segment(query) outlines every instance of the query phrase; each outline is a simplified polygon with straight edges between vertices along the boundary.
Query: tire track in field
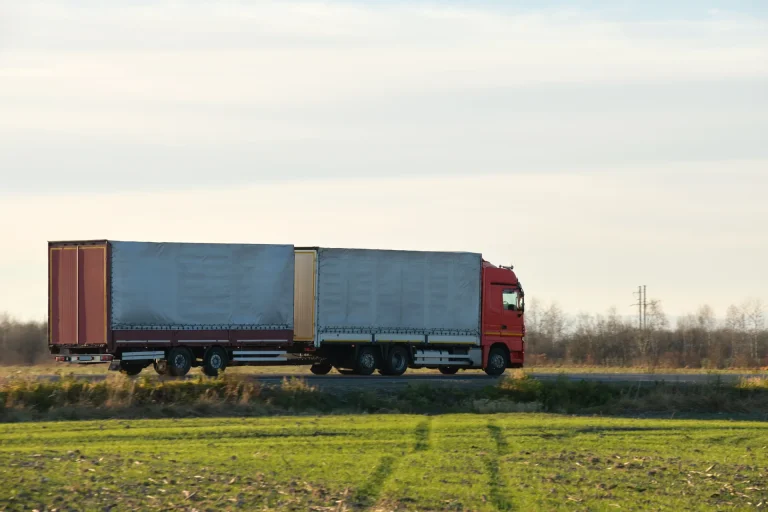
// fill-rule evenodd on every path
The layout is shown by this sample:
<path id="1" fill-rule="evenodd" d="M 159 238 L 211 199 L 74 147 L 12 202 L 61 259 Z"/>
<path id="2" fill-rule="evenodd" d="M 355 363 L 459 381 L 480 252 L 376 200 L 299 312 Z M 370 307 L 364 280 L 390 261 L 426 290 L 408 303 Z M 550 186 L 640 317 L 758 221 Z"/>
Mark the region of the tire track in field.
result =
<path id="1" fill-rule="evenodd" d="M 488 432 L 495 444 L 495 453 L 488 454 L 485 461 L 486 467 L 489 477 L 489 484 L 490 498 L 497 510 L 504 511 L 514 510 L 514 507 L 510 499 L 507 487 L 499 467 L 499 458 L 508 451 L 508 444 L 504 436 L 502 429 L 492 421 L 489 421 L 487 425 Z"/>
<path id="2" fill-rule="evenodd" d="M 391 456 L 384 456 L 380 460 L 369 479 L 354 493 L 354 500 L 357 505 L 370 508 L 378 502 L 384 486 L 389 477 L 390 477 L 403 457 Z M 416 425 L 414 432 L 414 444 L 411 452 L 420 452 L 428 450 L 430 446 L 431 428 L 431 418 L 428 418 Z"/>
<path id="3" fill-rule="evenodd" d="M 421 451 L 425 451 L 429 449 L 431 432 L 431 418 L 428 418 L 417 425 L 415 432 L 415 440 L 414 451 L 418 452 Z"/>

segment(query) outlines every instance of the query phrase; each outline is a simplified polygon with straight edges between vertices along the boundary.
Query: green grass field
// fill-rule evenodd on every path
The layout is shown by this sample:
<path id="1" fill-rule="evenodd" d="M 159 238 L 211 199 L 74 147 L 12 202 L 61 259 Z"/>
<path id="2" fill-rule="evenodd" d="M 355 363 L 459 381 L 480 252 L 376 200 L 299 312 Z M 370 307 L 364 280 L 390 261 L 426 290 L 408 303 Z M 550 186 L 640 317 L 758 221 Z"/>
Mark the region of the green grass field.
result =
<path id="1" fill-rule="evenodd" d="M 312 510 L 755 510 L 768 506 L 768 422 L 700 421 L 581 418 L 534 414 L 416 416 L 395 414 L 345 416 L 23 423 L 0 425 L 0 510 L 18 510 Z"/>

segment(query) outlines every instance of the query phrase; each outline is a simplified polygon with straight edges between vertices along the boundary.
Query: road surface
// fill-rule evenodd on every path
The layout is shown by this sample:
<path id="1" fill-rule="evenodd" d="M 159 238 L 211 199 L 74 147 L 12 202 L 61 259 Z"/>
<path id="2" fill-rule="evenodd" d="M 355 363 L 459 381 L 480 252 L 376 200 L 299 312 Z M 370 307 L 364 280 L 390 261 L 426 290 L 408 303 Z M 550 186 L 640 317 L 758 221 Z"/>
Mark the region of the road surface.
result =
<path id="1" fill-rule="evenodd" d="M 409 385 L 427 385 L 471 387 L 495 386 L 501 378 L 488 376 L 478 370 L 450 376 L 438 374 L 429 374 L 417 373 L 394 377 L 383 376 L 376 374 L 368 376 L 344 375 L 333 373 L 323 376 L 290 373 L 280 374 L 246 374 L 246 376 L 265 384 L 274 385 L 280 384 L 284 378 L 301 378 L 311 385 L 322 389 L 345 388 L 355 387 L 369 389 L 389 389 L 403 387 Z M 677 374 L 617 373 L 570 373 L 564 374 L 542 373 L 530 373 L 532 377 L 541 380 L 553 380 L 564 377 L 574 381 L 651 384 L 655 382 L 703 384 L 716 381 L 719 376 L 704 374 Z M 720 374 L 719 379 L 725 384 L 738 382 L 742 378 L 755 377 L 755 374 Z M 103 380 L 110 373 L 105 369 L 104 374 L 91 374 L 73 375 L 76 377 L 94 381 Z M 55 375 L 39 375 L 38 380 L 56 380 L 61 377 Z M 197 378 L 200 372 L 193 370 L 186 378 Z M 156 376 L 151 368 L 140 375 Z"/>

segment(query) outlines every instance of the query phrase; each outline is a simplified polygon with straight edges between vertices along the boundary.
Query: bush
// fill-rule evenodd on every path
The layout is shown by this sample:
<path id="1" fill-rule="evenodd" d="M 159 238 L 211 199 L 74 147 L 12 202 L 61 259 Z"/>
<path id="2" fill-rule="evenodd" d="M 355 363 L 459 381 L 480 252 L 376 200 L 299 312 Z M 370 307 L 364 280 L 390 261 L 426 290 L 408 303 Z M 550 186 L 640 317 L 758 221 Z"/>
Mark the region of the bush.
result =
<path id="1" fill-rule="evenodd" d="M 29 365 L 38 364 L 50 360 L 50 355 L 48 351 L 47 330 L 47 322 L 19 322 L 11 319 L 6 315 L 0 315 L 0 365 Z"/>

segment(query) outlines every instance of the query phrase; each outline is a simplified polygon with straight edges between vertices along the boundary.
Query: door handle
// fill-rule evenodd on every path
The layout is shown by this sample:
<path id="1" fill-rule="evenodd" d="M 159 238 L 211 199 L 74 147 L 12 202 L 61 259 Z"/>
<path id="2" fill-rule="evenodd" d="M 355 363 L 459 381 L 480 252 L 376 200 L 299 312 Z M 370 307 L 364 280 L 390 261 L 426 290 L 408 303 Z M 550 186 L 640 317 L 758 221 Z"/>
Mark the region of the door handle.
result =
<path id="1" fill-rule="evenodd" d="M 501 325 L 502 330 L 503 329 L 507 329 L 507 325 Z"/>

